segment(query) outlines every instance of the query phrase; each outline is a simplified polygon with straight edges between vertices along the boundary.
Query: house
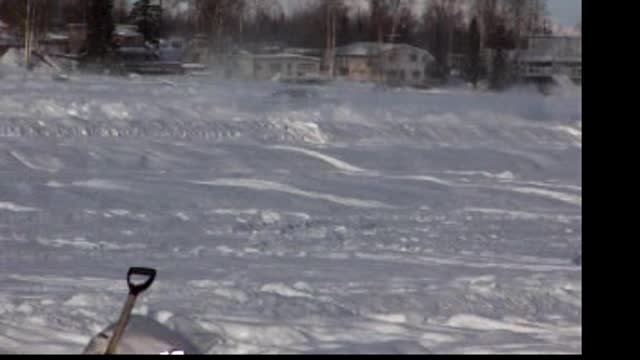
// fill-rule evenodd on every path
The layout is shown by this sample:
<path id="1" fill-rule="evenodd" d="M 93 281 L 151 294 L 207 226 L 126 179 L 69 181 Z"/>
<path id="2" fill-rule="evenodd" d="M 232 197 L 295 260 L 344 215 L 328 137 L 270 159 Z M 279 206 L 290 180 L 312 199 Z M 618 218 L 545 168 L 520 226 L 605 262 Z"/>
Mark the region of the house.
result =
<path id="1" fill-rule="evenodd" d="M 394 44 L 393 46 L 382 50 L 379 57 L 380 65 L 380 69 L 386 82 L 390 84 L 418 86 L 428 83 L 430 79 L 429 72 L 430 65 L 434 64 L 435 60 L 431 54 L 427 51 L 416 47 L 404 44 Z"/>
<path id="2" fill-rule="evenodd" d="M 523 46 L 517 50 L 515 57 L 516 73 L 518 77 L 526 81 L 540 81 L 549 80 L 554 76 L 563 75 L 568 77 L 577 83 L 581 83 L 582 77 L 582 38 L 577 36 L 537 35 L 535 36 L 528 36 L 525 40 Z"/>
<path id="3" fill-rule="evenodd" d="M 75 55 L 79 55 L 85 52 L 87 48 L 88 31 L 87 24 L 81 23 L 71 23 L 67 25 L 67 30 L 69 42 L 69 53 Z"/>
<path id="4" fill-rule="evenodd" d="M 138 30 L 138 25 L 118 24 L 115 28 L 112 36 L 112 40 L 115 45 L 119 47 L 145 47 L 145 41 L 144 37 Z"/>
<path id="5" fill-rule="evenodd" d="M 324 54 L 324 50 L 319 48 L 318 48 L 287 47 L 289 48 L 285 48 L 282 52 L 299 55 L 315 57 L 322 57 Z"/>
<path id="6" fill-rule="evenodd" d="M 70 52 L 69 45 L 69 36 L 65 34 L 59 33 L 47 32 L 44 36 L 39 42 L 40 47 L 48 54 L 55 55 L 61 55 L 66 54 Z"/>
<path id="7" fill-rule="evenodd" d="M 421 85 L 428 81 L 428 71 L 434 60 L 433 56 L 426 50 L 406 44 L 398 44 L 367 42 L 357 42 L 349 45 L 337 48 L 334 68 L 336 73 L 333 75 L 354 81 L 382 81 L 394 84 Z"/>
<path id="8" fill-rule="evenodd" d="M 3 39 L 9 35 L 9 25 L 0 20 L 0 39 Z M 0 40 L 1 41 L 3 40 Z"/>
<path id="9" fill-rule="evenodd" d="M 354 81 L 372 81 L 379 80 L 379 73 L 376 69 L 376 61 L 380 51 L 380 44 L 371 42 L 360 42 L 336 48 L 334 71 L 336 72 L 334 75 Z M 388 44 L 381 47 L 389 47 Z"/>
<path id="10" fill-rule="evenodd" d="M 14 35 L 10 30 L 9 25 L 5 23 L 0 20 L 0 57 L 7 51 L 9 47 L 17 45 L 17 41 Z"/>
<path id="11" fill-rule="evenodd" d="M 198 34 L 190 41 L 189 41 L 186 47 L 184 56 L 186 62 L 190 63 L 209 64 L 211 60 L 211 52 L 209 46 L 209 40 L 205 34 Z"/>
<path id="12" fill-rule="evenodd" d="M 186 53 L 187 45 L 185 40 L 179 37 L 174 36 L 167 39 L 160 40 L 159 47 L 160 52 L 159 56 L 161 61 L 165 61 L 182 62 L 184 58 Z"/>
<path id="13" fill-rule="evenodd" d="M 271 79 L 275 77 L 279 77 L 285 79 L 300 79 L 311 78 L 320 76 L 321 58 L 285 53 L 279 54 L 266 54 L 253 56 L 253 78 L 261 80 Z"/>
<path id="14" fill-rule="evenodd" d="M 158 54 L 152 48 L 148 47 L 143 36 L 138 30 L 137 25 L 117 24 L 112 36 L 112 41 L 116 47 L 115 53 L 118 60 L 124 63 L 130 64 L 133 63 L 140 63 L 150 61 L 157 60 Z"/>
<path id="15" fill-rule="evenodd" d="M 232 78 L 237 78 L 246 80 L 254 78 L 254 55 L 249 52 L 245 50 L 239 50 L 233 54 L 228 57 L 228 61 L 226 62 L 225 71 L 227 77 Z"/>

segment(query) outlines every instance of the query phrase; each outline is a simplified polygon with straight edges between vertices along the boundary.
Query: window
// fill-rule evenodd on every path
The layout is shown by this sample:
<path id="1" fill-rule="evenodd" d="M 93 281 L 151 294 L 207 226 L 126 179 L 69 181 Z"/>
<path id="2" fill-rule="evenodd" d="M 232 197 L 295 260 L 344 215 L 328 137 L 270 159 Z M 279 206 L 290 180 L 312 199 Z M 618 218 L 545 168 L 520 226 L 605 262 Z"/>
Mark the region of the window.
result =
<path id="1" fill-rule="evenodd" d="M 410 55 L 410 58 L 411 62 L 415 62 L 414 63 L 418 61 L 418 55 L 415 53 L 414 53 Z"/>
<path id="2" fill-rule="evenodd" d="M 341 67 L 339 71 L 340 75 L 343 76 L 347 76 L 349 72 L 347 67 Z"/>
<path id="3" fill-rule="evenodd" d="M 421 77 L 421 72 L 419 71 L 413 71 L 413 73 L 412 74 L 414 79 L 420 79 Z"/>

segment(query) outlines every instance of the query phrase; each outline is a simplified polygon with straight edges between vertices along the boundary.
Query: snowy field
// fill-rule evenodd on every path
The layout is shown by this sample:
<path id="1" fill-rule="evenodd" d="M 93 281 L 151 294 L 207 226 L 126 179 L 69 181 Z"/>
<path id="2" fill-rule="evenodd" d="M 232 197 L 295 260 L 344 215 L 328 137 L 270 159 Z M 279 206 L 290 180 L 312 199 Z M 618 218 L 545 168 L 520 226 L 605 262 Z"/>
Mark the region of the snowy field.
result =
<path id="1" fill-rule="evenodd" d="M 136 311 L 181 332 L 207 353 L 582 353 L 582 101 L 580 88 L 546 97 L 524 89 L 503 94 L 477 93 L 462 89 L 384 91 L 367 85 L 337 84 L 330 87 L 303 87 L 272 83 L 241 83 L 194 77 L 147 77 L 121 78 L 77 75 L 62 83 L 45 74 L 26 74 L 0 66 L 0 353 L 80 353 L 91 337 L 117 319 L 127 293 L 124 278 L 129 266 L 157 267 L 158 281 L 139 301 Z"/>

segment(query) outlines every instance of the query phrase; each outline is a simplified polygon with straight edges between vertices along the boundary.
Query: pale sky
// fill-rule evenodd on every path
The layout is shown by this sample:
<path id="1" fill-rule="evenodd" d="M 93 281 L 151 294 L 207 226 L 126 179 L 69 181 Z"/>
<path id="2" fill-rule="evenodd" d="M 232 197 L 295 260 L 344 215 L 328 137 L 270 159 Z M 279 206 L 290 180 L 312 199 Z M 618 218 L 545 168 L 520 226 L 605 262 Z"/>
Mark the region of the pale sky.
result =
<path id="1" fill-rule="evenodd" d="M 581 22 L 582 8 L 582 0 L 547 0 L 550 15 L 555 23 L 565 26 L 574 26 Z"/>

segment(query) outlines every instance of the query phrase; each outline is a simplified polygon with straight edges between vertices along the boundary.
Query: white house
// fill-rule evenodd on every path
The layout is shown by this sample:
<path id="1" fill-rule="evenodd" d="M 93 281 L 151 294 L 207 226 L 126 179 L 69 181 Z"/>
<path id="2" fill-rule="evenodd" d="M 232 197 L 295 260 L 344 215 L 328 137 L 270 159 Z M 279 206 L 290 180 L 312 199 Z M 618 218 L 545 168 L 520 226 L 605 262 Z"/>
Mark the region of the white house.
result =
<path id="1" fill-rule="evenodd" d="M 278 77 L 282 79 L 300 79 L 311 78 L 320 76 L 321 58 L 285 53 L 279 54 L 271 54 L 257 55 L 253 56 L 253 77 L 262 80 Z"/>
<path id="2" fill-rule="evenodd" d="M 335 75 L 352 81 L 384 81 L 388 83 L 402 85 L 421 85 L 427 83 L 429 67 L 435 62 L 433 56 L 426 50 L 406 44 L 398 44 L 367 42 L 357 42 L 336 49 Z"/>
<path id="3" fill-rule="evenodd" d="M 9 46 L 9 45 L 14 43 L 15 41 L 15 37 L 11 34 L 9 25 L 5 23 L 0 20 L 0 46 Z"/>
<path id="4" fill-rule="evenodd" d="M 579 83 L 582 79 L 582 38 L 577 36 L 537 35 L 527 37 L 524 46 L 516 52 L 515 60 L 518 76 L 525 80 L 548 79 L 555 75 L 564 75 Z"/>
<path id="5" fill-rule="evenodd" d="M 412 85 L 416 86 L 425 84 L 429 81 L 429 77 L 428 73 L 430 65 L 434 64 L 435 60 L 431 54 L 426 50 L 405 44 L 394 44 L 394 46 L 382 51 L 380 55 L 381 70 L 384 75 L 385 81 L 392 84 L 407 85 Z"/>

